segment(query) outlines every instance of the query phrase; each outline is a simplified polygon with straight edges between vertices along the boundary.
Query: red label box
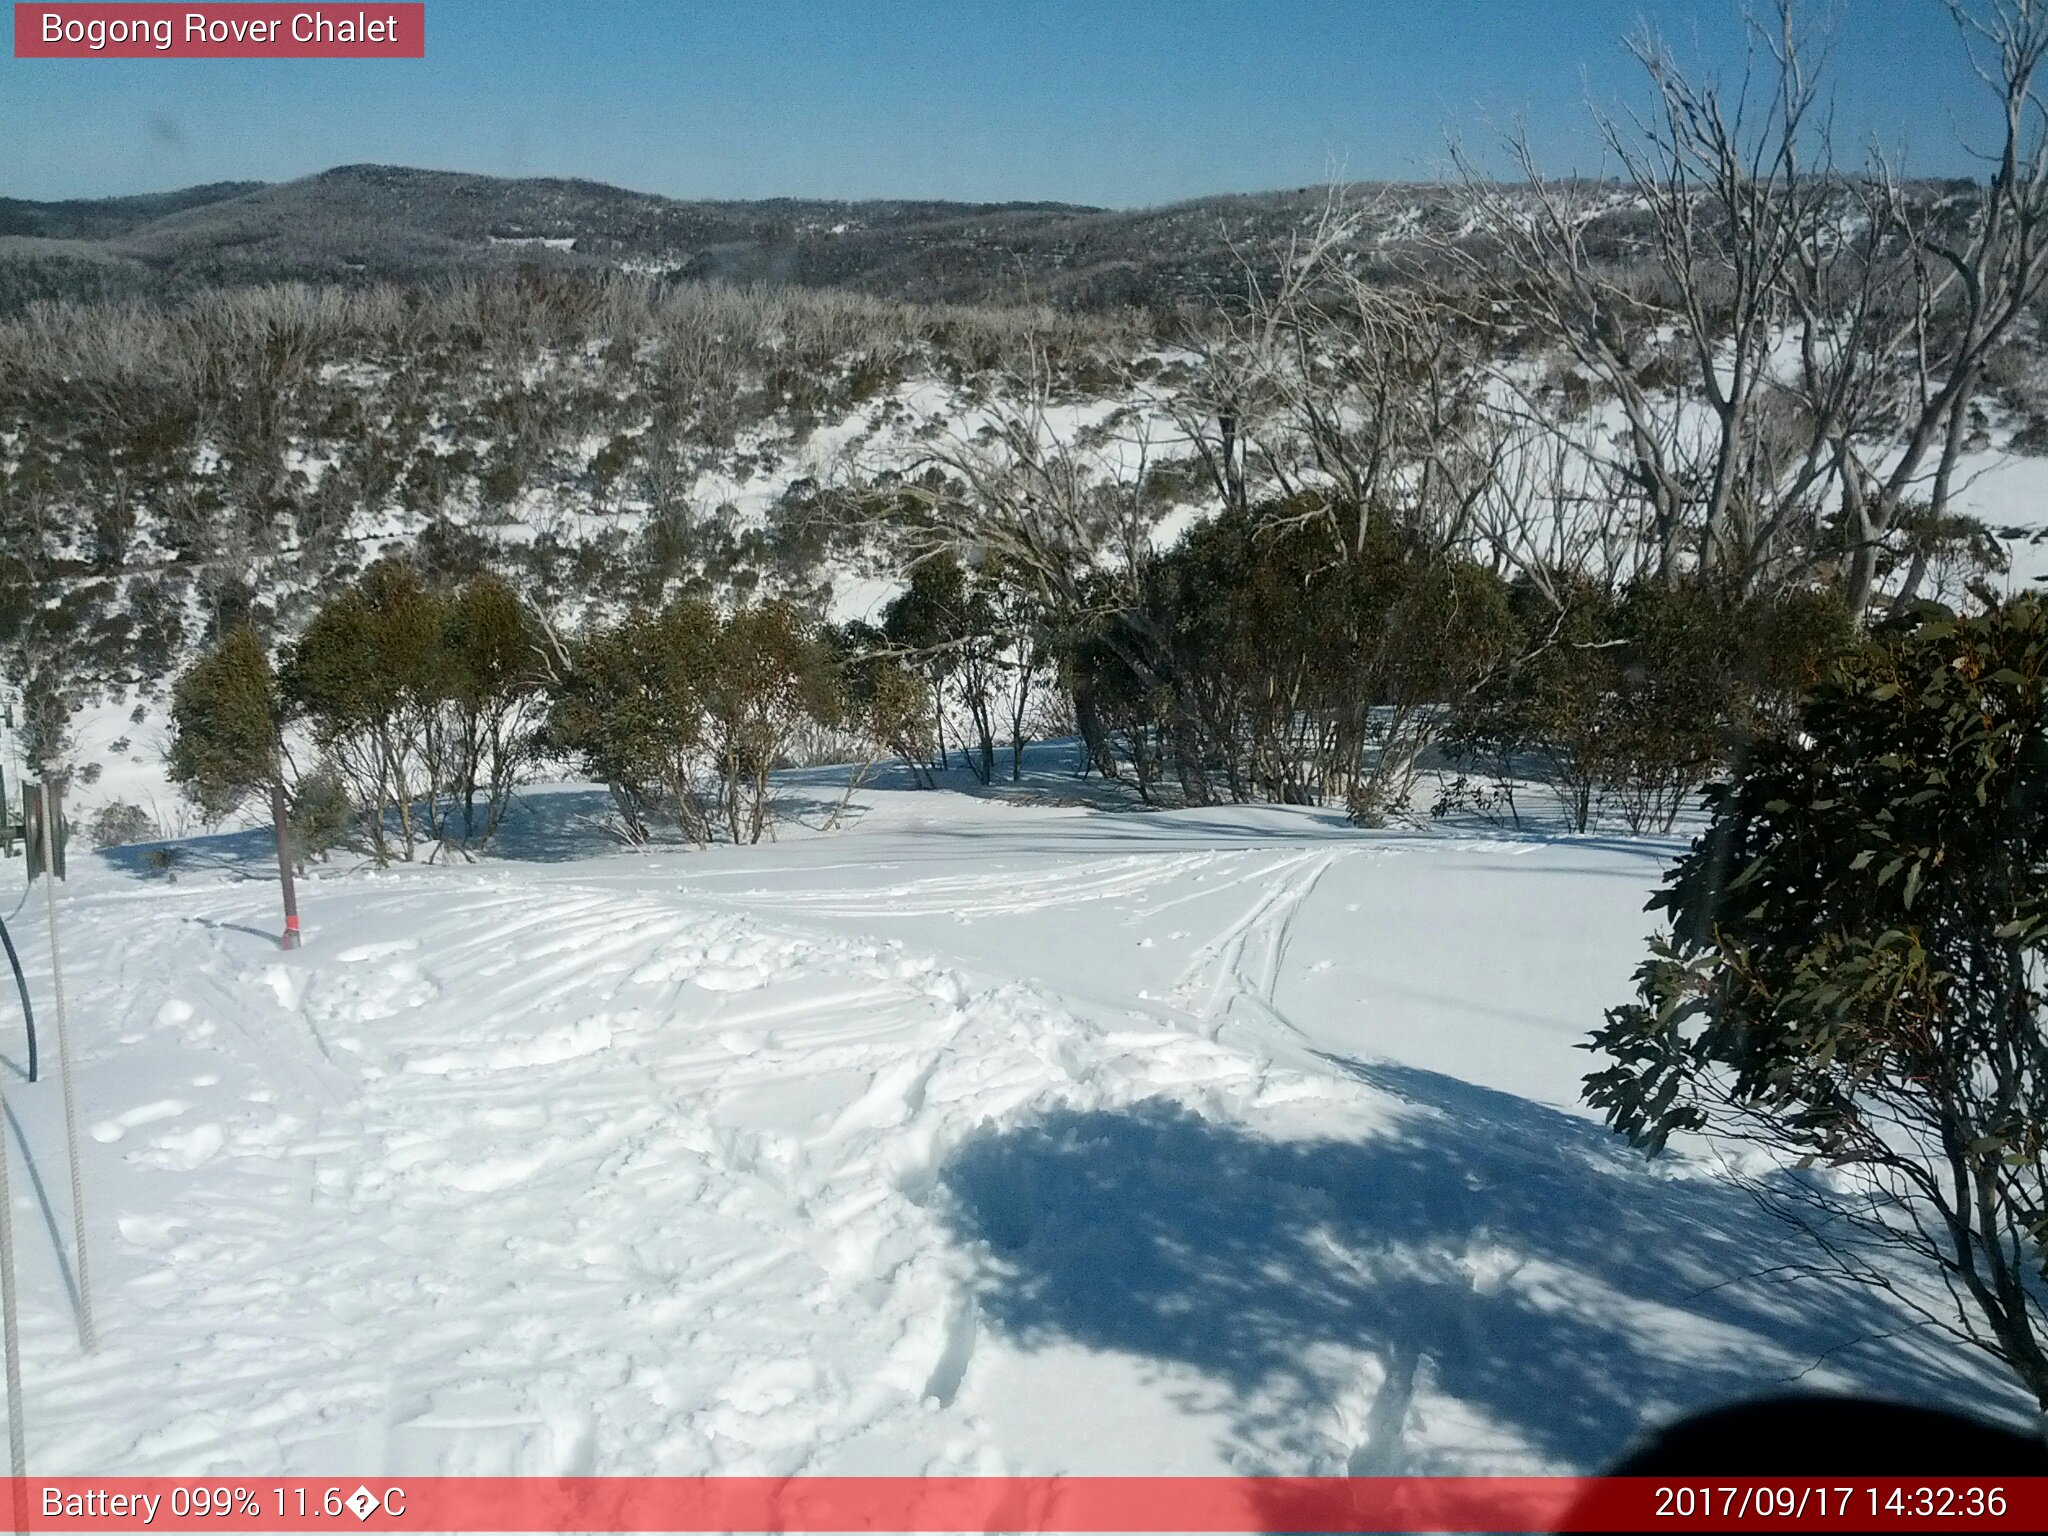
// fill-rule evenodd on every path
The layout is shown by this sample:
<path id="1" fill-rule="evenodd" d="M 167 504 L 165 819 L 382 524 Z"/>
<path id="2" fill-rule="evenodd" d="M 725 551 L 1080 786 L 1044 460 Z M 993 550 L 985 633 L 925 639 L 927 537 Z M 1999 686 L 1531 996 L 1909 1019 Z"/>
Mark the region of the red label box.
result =
<path id="1" fill-rule="evenodd" d="M 14 7 L 14 55 L 18 58 L 215 58 L 424 58 L 425 4 L 360 0 L 356 3 L 279 4 L 275 3 L 16 3 Z"/>

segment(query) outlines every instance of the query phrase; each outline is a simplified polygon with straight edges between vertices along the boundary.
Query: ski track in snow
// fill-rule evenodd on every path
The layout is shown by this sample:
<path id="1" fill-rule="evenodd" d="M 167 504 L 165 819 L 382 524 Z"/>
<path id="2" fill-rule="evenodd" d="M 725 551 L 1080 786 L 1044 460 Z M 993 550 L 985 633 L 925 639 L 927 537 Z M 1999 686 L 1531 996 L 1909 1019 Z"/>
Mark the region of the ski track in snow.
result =
<path id="1" fill-rule="evenodd" d="M 444 928 L 467 935 L 424 956 L 413 941 L 387 941 L 249 967 L 247 934 L 172 920 L 127 965 L 198 973 L 189 1018 L 231 1020 L 240 1078 L 325 1086 L 297 1096 L 318 1118 L 254 1102 L 221 1119 L 165 1129 L 188 1108 L 175 1100 L 142 1105 L 95 1128 L 141 1165 L 191 1169 L 225 1149 L 238 1175 L 182 1205 L 174 1225 L 129 1216 L 123 1242 L 157 1261 L 123 1291 L 141 1305 L 72 1390 L 88 1401 L 115 1375 L 169 1365 L 160 1389 L 180 1399 L 178 1422 L 134 1435 L 84 1433 L 43 1459 L 91 1466 L 199 1465 L 220 1454 L 255 1467 L 371 1460 L 398 1471 L 589 1470 L 591 1402 L 605 1402 L 611 1465 L 797 1472 L 895 1398 L 898 1412 L 956 1391 L 972 1343 L 940 1254 L 904 1248 L 904 1209 L 928 1192 L 942 1137 L 1039 1093 L 1049 1063 L 1082 1095 L 1087 1030 L 1028 986 L 978 984 L 901 948 L 807 936 L 744 920 L 600 894 L 503 890 L 443 906 Z M 1086 1098 L 1174 1080 L 1171 1039 Z M 845 1330 L 855 1358 L 818 1366 L 805 1334 Z M 404 922 L 412 901 L 364 902 L 346 926 Z M 257 1374 L 271 1381 L 272 1423 L 242 1412 Z M 619 1348 L 620 1335 L 656 1342 L 671 1362 Z M 450 1031 L 433 1005 L 459 996 L 465 1023 Z M 195 1339 L 210 1368 L 191 1369 Z"/>
<path id="2" fill-rule="evenodd" d="M 11 1091 L 35 1167 L 16 1187 L 24 1270 L 31 1464 L 61 1472 L 651 1473 L 1552 1470 L 1623 1429 L 1606 1403 L 1565 1441 L 1503 1412 L 1470 1378 L 1505 1346 L 1501 1310 L 1595 1306 L 1646 1336 L 1772 1380 L 1804 1362 L 1754 1311 L 1688 1316 L 1685 1295 L 1723 1274 L 1577 1273 L 1515 1209 L 1597 1224 L 1602 1214 L 1565 1208 L 1589 1189 L 1675 1190 L 1705 1173 L 1655 1174 L 1562 1118 L 1567 1146 L 1501 1112 L 1496 1133 L 1470 1129 L 1456 1099 L 1413 1103 L 1327 1022 L 1362 1011 L 1333 992 L 1350 957 L 1303 939 L 1306 914 L 1327 925 L 1360 894 L 1464 857 L 1520 858 L 1526 846 L 1417 839 L 1170 838 L 1132 850 L 1104 817 L 1099 856 L 1015 856 L 1019 810 L 1004 808 L 990 860 L 918 870 L 914 835 L 862 866 L 855 836 L 693 863 L 689 855 L 350 876 L 308 882 L 309 947 L 287 956 L 269 947 L 270 891 L 259 883 L 170 887 L 148 902 L 113 880 L 71 896 L 74 953 L 96 957 L 76 984 L 102 1348 L 81 1357 L 51 1236 L 69 1231 L 50 1095 Z M 1496 1156 L 1443 1186 L 1293 1172 L 1292 1147 L 1394 1149 L 1457 1127 Z M 1153 1239 L 1137 1213 L 1065 1191 L 1073 1154 L 1126 1146 L 1106 1168 L 1184 1226 L 1127 1255 L 1133 1312 L 1103 1320 L 1089 1311 L 1125 1280 L 1088 1253 Z M 1244 1139 L 1237 1161 L 1184 1188 L 1207 1127 Z M 1185 1262 L 1185 1293 L 1144 1300 L 1146 1266 L 1209 1238 Z M 1489 1208 L 1501 1176 L 1538 1203 Z M 1389 1205 L 1384 1231 L 1356 1225 L 1361 1200 Z M 1302 1335 L 1254 1338 L 1263 1309 Z M 1251 1231 L 1266 1255 L 1230 1258 Z"/>

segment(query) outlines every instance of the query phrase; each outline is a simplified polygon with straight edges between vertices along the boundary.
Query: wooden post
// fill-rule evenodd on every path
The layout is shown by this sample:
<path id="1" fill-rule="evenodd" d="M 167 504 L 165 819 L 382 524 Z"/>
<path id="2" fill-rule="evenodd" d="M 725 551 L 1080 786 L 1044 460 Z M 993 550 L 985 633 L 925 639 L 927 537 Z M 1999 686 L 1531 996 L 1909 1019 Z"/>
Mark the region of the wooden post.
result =
<path id="1" fill-rule="evenodd" d="M 292 865 L 287 800 L 282 784 L 273 783 L 270 792 L 285 920 L 285 927 L 281 940 L 281 948 L 292 951 L 301 945 L 301 935 Z"/>

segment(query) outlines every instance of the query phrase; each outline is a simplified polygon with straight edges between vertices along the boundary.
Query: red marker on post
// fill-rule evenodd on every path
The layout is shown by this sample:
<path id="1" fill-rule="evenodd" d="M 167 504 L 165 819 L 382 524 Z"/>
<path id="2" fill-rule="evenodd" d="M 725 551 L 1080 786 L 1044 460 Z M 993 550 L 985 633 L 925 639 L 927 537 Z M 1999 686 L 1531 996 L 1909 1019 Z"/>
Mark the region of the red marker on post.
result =
<path id="1" fill-rule="evenodd" d="M 279 871 L 285 917 L 285 927 L 281 939 L 281 948 L 289 951 L 300 947 L 302 938 L 297 907 L 291 855 L 287 803 L 283 784 L 272 783 L 271 798 Z"/>

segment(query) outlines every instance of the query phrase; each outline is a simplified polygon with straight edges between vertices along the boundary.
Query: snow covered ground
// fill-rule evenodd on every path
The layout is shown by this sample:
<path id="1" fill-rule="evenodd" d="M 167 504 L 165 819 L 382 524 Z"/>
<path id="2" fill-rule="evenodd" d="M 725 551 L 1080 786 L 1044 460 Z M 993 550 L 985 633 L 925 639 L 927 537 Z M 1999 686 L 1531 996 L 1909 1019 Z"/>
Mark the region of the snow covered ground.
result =
<path id="1" fill-rule="evenodd" d="M 70 1227 L 57 1083 L 23 1084 L 20 1025 L 1 1011 L 22 1280 L 30 1467 L 37 1472 L 1100 1473 L 1535 1471 L 1594 1468 L 1649 1421 L 1792 1382 L 2019 1408 L 1998 1377 L 1865 1291 L 1759 1274 L 1806 1251 L 1698 1154 L 1644 1163 L 1575 1107 L 1586 1030 L 1627 991 L 1668 842 L 1352 830 L 1325 812 L 1266 808 L 1123 814 L 880 787 L 850 829 L 747 849 L 625 851 L 592 828 L 599 794 L 572 788 L 527 793 L 499 856 L 476 865 L 330 872 L 304 884 L 308 947 L 285 955 L 260 835 L 195 844 L 168 883 L 133 850 L 80 858 L 63 904 L 101 1348 L 80 1353 L 65 1263 Z M 40 892 L 20 906 L 0 904 L 47 1000 Z"/>

